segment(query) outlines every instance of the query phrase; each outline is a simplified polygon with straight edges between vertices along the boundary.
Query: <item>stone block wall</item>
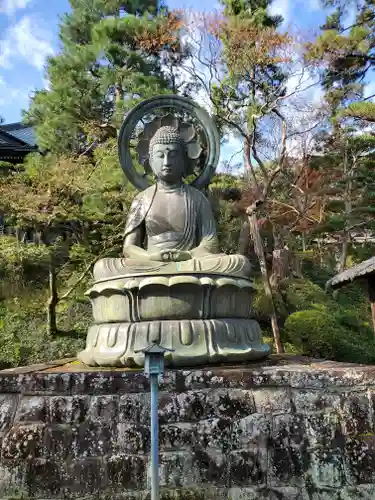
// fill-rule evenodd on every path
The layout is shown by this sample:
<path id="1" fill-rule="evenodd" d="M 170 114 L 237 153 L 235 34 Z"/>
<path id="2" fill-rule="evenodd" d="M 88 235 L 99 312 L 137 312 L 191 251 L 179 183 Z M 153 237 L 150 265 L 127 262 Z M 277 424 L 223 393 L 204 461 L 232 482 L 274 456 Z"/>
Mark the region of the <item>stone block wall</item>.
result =
<path id="1" fill-rule="evenodd" d="M 169 371 L 161 381 L 160 416 L 161 482 L 164 500 L 262 500 L 344 500 L 375 499 L 375 368 L 290 358 L 272 357 L 265 366 L 220 367 L 203 370 Z M 74 371 L 74 364 L 57 367 L 48 366 L 0 372 L 0 498 L 49 500 L 56 499 L 149 499 L 150 405 L 148 381 L 141 372 Z"/>

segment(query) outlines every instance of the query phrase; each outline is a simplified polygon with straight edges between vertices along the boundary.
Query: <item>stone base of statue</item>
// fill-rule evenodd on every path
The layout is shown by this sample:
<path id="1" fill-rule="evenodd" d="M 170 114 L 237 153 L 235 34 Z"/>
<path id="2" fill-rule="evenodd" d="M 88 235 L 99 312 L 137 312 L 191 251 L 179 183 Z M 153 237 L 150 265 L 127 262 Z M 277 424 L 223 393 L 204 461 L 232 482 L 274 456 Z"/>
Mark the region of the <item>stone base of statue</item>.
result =
<path id="1" fill-rule="evenodd" d="M 191 274 L 171 276 L 135 276 L 119 277 L 96 283 L 87 293 L 92 303 L 95 324 L 90 327 L 87 338 L 86 349 L 78 355 L 79 360 L 90 366 L 125 366 L 134 367 L 143 365 L 143 354 L 138 352 L 155 340 L 174 352 L 166 354 L 166 364 L 170 366 L 189 366 L 262 359 L 270 354 L 270 346 L 262 344 L 260 325 L 251 318 L 251 304 L 253 292 L 251 282 L 246 279 L 224 275 L 208 275 Z"/>

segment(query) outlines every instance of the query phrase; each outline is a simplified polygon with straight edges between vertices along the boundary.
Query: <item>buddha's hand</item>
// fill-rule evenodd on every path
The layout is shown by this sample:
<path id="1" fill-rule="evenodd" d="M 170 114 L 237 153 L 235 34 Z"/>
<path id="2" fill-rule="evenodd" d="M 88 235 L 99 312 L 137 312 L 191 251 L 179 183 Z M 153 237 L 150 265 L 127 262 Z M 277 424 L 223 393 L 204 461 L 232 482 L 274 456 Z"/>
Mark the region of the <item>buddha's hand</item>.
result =
<path id="1" fill-rule="evenodd" d="M 148 254 L 148 256 L 149 260 L 153 261 L 157 261 L 161 262 L 165 260 L 162 253 L 158 251 L 154 251 Z"/>
<path id="2" fill-rule="evenodd" d="M 190 253 L 186 251 L 174 250 L 166 250 L 161 252 L 163 261 L 167 261 L 176 262 L 189 260 L 192 258 Z"/>

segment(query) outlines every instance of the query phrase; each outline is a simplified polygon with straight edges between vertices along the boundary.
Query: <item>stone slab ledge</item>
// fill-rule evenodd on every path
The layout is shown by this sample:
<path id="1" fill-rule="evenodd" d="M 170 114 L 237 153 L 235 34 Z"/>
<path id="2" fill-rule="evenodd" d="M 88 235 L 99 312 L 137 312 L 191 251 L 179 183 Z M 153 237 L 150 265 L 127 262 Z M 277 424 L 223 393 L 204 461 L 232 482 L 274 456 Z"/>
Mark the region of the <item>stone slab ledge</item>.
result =
<path id="1" fill-rule="evenodd" d="M 187 390 L 224 388 L 231 389 L 250 389 L 258 387 L 287 387 L 298 389 L 326 389 L 330 391 L 343 391 L 352 387 L 375 388 L 375 366 L 353 364 L 311 359 L 306 356 L 285 355 L 273 355 L 267 360 L 234 366 L 224 365 L 197 368 L 168 370 L 160 379 L 161 391 L 183 392 Z M 0 371 L 0 393 L 44 394 L 59 395 L 90 394 L 110 394 L 142 392 L 149 389 L 149 380 L 140 369 L 128 369 L 94 368 L 85 366 L 74 358 L 70 358 L 46 363 L 8 369 Z"/>

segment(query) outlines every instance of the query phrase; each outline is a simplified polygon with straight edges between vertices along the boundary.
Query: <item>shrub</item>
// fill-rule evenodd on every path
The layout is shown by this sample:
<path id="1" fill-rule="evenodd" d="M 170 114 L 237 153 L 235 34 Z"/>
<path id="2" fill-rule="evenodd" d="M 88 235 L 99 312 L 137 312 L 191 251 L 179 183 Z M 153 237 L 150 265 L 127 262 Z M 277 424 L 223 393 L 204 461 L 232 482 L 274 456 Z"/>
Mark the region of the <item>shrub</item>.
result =
<path id="1" fill-rule="evenodd" d="M 287 318 L 284 327 L 287 338 L 292 343 L 303 353 L 315 357 L 332 358 L 334 355 L 334 345 L 336 344 L 338 335 L 338 326 L 334 319 L 328 314 L 318 310 L 310 309 L 309 310 L 299 311 L 292 314 Z"/>
<path id="2" fill-rule="evenodd" d="M 288 317 L 285 323 L 285 333 L 288 341 L 304 354 L 314 357 L 341 361 L 363 363 L 371 363 L 375 362 L 375 345 L 370 341 L 366 342 L 352 331 L 342 326 L 335 315 L 327 311 L 316 309 L 307 309 L 309 310 L 299 311 L 292 314 Z"/>
<path id="3" fill-rule="evenodd" d="M 287 279 L 281 285 L 281 293 L 287 309 L 289 313 L 301 310 L 309 309 L 319 304 L 327 304 L 331 301 L 329 297 L 321 287 L 311 281 L 304 279 Z"/>
<path id="4" fill-rule="evenodd" d="M 58 315 L 58 326 L 64 330 L 61 334 L 52 338 L 46 335 L 46 317 L 45 306 L 47 297 L 46 290 L 39 290 L 34 287 L 26 287 L 21 294 L 19 289 L 19 296 L 12 299 L 0 301 L 0 369 L 48 361 L 73 356 L 84 347 L 86 334 L 88 325 L 91 321 L 91 307 L 87 300 L 83 303 L 78 302 L 75 296 L 71 302 L 66 302 L 66 307 Z"/>
<path id="5" fill-rule="evenodd" d="M 329 254 L 325 254 L 325 262 L 321 264 L 318 254 L 312 251 L 308 252 L 305 252 L 300 255 L 302 271 L 304 277 L 310 280 L 324 289 L 325 284 L 335 273 L 334 269 L 335 267 L 335 262 L 333 256 Z"/>
<path id="6" fill-rule="evenodd" d="M 51 338 L 47 337 L 45 333 L 45 317 L 42 315 L 32 314 L 28 311 L 20 311 L 18 313 L 10 312 L 0 318 L 0 370 L 12 366 L 18 366 L 47 361 L 75 355 L 84 345 L 84 338 L 78 333 L 74 335 Z"/>

